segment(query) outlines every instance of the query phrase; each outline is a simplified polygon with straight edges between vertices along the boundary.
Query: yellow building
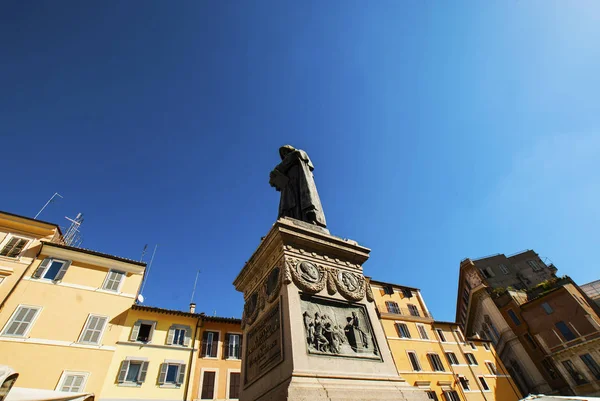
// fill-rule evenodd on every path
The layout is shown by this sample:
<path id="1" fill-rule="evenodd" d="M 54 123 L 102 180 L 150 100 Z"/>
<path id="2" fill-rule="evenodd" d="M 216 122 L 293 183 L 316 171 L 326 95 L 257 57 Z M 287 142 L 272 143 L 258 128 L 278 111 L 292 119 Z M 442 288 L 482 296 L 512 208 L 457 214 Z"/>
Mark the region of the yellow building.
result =
<path id="1" fill-rule="evenodd" d="M 0 308 L 0 364 L 10 365 L 20 373 L 18 386 L 45 389 L 92 393 L 99 394 L 114 353 L 122 322 L 135 298 L 146 264 L 93 251 L 62 245 L 58 228 L 51 224 L 3 213 L 1 222 L 4 237 L 0 263 L 4 266 L 3 270 L 12 269 L 5 280 L 9 282 Z M 28 241 L 22 247 L 13 238 L 24 238 Z M 6 252 L 6 247 L 15 246 L 22 248 Z"/>
<path id="2" fill-rule="evenodd" d="M 426 390 L 430 399 L 450 401 L 466 400 L 499 401 L 516 401 L 522 397 L 498 357 L 490 342 L 479 338 L 465 339 L 458 325 L 454 323 L 436 321 L 428 310 L 419 289 L 371 280 L 371 286 L 379 316 L 395 362 L 399 373 L 410 384 Z"/>

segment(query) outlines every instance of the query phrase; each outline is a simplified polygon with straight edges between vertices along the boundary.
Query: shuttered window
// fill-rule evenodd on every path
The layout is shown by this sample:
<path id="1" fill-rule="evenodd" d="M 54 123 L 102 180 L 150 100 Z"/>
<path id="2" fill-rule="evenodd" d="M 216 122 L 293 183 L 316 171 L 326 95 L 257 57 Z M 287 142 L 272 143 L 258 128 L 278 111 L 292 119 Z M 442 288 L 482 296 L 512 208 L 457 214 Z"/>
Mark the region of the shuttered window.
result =
<path id="1" fill-rule="evenodd" d="M 229 399 L 239 399 L 240 387 L 240 373 L 238 372 L 231 372 L 230 374 L 229 387 Z"/>
<path id="2" fill-rule="evenodd" d="M 465 391 L 470 391 L 469 380 L 465 378 L 467 377 L 461 376 L 459 376 L 459 381 L 461 385 Z"/>
<path id="3" fill-rule="evenodd" d="M 486 362 L 485 363 L 488 369 L 492 375 L 496 375 L 498 374 L 496 366 L 493 362 L 488 362 L 490 361 Z"/>
<path id="4" fill-rule="evenodd" d="M 87 374 L 83 373 L 65 373 L 63 376 L 62 382 L 58 389 L 65 392 L 83 392 L 85 383 Z"/>
<path id="5" fill-rule="evenodd" d="M 448 361 L 450 365 L 457 365 L 459 364 L 458 360 L 456 356 L 453 352 L 446 352 L 446 356 Z"/>
<path id="6" fill-rule="evenodd" d="M 401 314 L 399 307 L 397 303 L 393 301 L 385 301 L 386 307 L 389 313 L 400 314 Z"/>
<path id="7" fill-rule="evenodd" d="M 134 323 L 130 337 L 130 341 L 137 341 L 146 343 L 151 342 L 156 322 L 152 321 L 143 320 L 139 320 Z"/>
<path id="8" fill-rule="evenodd" d="M 217 357 L 219 336 L 219 332 L 205 331 L 203 334 L 201 357 Z"/>
<path id="9" fill-rule="evenodd" d="M 460 401 L 460 399 L 457 392 L 455 391 L 444 391 L 444 396 L 446 401 Z"/>
<path id="10" fill-rule="evenodd" d="M 404 338 L 411 338 L 410 332 L 407 325 L 403 323 L 395 323 L 395 326 L 399 337 Z"/>
<path id="11" fill-rule="evenodd" d="M 472 353 L 465 353 L 465 357 L 470 365 L 478 365 L 478 363 L 475 357 Z"/>
<path id="12" fill-rule="evenodd" d="M 440 358 L 437 354 L 432 353 L 427 355 L 429 360 L 433 371 L 445 371 L 442 362 Z"/>
<path id="13" fill-rule="evenodd" d="M 33 322 L 41 309 L 40 307 L 24 306 L 20 305 L 17 308 L 3 330 L 2 335 L 9 336 L 15 336 L 22 337 L 26 335 L 30 329 Z"/>
<path id="14" fill-rule="evenodd" d="M 422 369 L 418 360 L 418 358 L 415 352 L 413 351 L 409 351 L 407 352 L 413 371 L 421 371 Z"/>
<path id="15" fill-rule="evenodd" d="M 421 339 L 428 339 L 428 335 L 426 329 L 423 325 L 417 324 L 417 328 Z"/>
<path id="16" fill-rule="evenodd" d="M 490 390 L 489 386 L 486 381 L 484 377 L 482 376 L 478 376 L 478 380 L 479 380 L 484 391 L 486 391 Z"/>
<path id="17" fill-rule="evenodd" d="M 123 360 L 121 366 L 117 379 L 118 383 L 135 383 L 139 385 L 145 381 L 147 373 L 148 367 L 148 361 L 136 360 Z"/>
<path id="18" fill-rule="evenodd" d="M 111 291 L 118 292 L 125 276 L 125 273 L 118 271 L 110 270 L 107 275 L 102 288 L 105 290 Z"/>
<path id="19" fill-rule="evenodd" d="M 180 386 L 184 382 L 186 370 L 186 364 L 182 363 L 175 363 L 170 362 L 161 364 L 158 381 L 159 385 L 171 385 Z"/>
<path id="20" fill-rule="evenodd" d="M 50 258 L 45 258 L 40 264 L 33 274 L 31 278 L 41 278 L 54 281 L 58 281 L 62 280 L 68 269 L 72 262 L 67 260 L 62 260 Z"/>
<path id="21" fill-rule="evenodd" d="M 83 343 L 94 344 L 99 344 L 104 328 L 108 320 L 108 317 L 94 315 L 90 315 L 87 320 L 80 338 L 79 342 Z"/>
<path id="22" fill-rule="evenodd" d="M 419 310 L 418 310 L 417 306 L 412 304 L 408 304 L 409 313 L 413 316 L 420 316 Z"/>
<path id="23" fill-rule="evenodd" d="M 225 358 L 234 359 L 240 359 L 241 349 L 241 334 L 233 334 L 227 333 L 225 343 L 226 354 Z"/>
<path id="24" fill-rule="evenodd" d="M 11 258 L 17 258 L 27 244 L 28 244 L 29 240 L 27 239 L 12 236 L 8 241 L 2 248 L 0 251 L 0 256 L 10 257 Z"/>
<path id="25" fill-rule="evenodd" d="M 202 388 L 201 395 L 201 399 L 214 399 L 215 374 L 215 372 L 205 371 L 203 374 Z"/>
<path id="26" fill-rule="evenodd" d="M 177 325 L 172 325 L 168 331 L 167 340 L 167 345 L 189 346 L 191 334 L 191 329 L 189 326 Z"/>

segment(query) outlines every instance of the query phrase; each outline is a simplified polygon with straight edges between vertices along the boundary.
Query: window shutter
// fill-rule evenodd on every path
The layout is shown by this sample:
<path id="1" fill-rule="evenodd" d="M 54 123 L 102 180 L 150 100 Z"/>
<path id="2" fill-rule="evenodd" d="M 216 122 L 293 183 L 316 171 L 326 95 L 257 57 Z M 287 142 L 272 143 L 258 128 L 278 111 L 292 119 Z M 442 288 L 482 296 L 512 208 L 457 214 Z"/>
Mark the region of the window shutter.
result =
<path id="1" fill-rule="evenodd" d="M 204 330 L 202 340 L 202 345 L 201 356 L 205 357 L 207 353 L 207 344 L 208 332 Z"/>
<path id="2" fill-rule="evenodd" d="M 71 261 L 66 261 L 61 268 L 55 277 L 56 278 L 52 281 L 59 281 L 63 278 L 66 273 L 67 270 L 71 264 Z"/>
<path id="3" fill-rule="evenodd" d="M 225 337 L 224 346 L 223 359 L 226 359 L 231 356 L 230 355 L 229 349 L 230 335 L 229 333 L 226 333 Z"/>
<path id="4" fill-rule="evenodd" d="M 153 322 L 152 325 L 148 338 L 148 341 L 146 342 L 150 343 L 152 340 L 153 335 L 156 327 L 156 322 Z"/>
<path id="5" fill-rule="evenodd" d="M 119 372 L 117 380 L 119 383 L 123 383 L 125 380 L 127 372 L 129 367 L 130 362 L 129 360 L 126 360 L 122 361 L 121 367 Z"/>
<path id="6" fill-rule="evenodd" d="M 141 321 L 136 321 L 132 329 L 131 335 L 130 338 L 131 341 L 136 341 L 139 333 Z"/>
<path id="7" fill-rule="evenodd" d="M 238 355 L 237 355 L 240 360 L 241 358 L 242 352 L 243 336 L 241 333 L 239 336 L 239 346 Z"/>
<path id="8" fill-rule="evenodd" d="M 142 383 L 145 381 L 149 363 L 148 361 L 147 361 L 142 362 L 142 363 L 138 379 L 138 383 Z"/>
<path id="9" fill-rule="evenodd" d="M 158 380 L 158 384 L 161 385 L 165 383 L 168 366 L 168 364 L 164 363 L 162 364 L 161 364 L 159 376 Z"/>
<path id="10" fill-rule="evenodd" d="M 41 262 L 39 266 L 34 273 L 33 272 L 32 278 L 40 278 L 45 268 L 49 265 L 52 260 L 51 258 L 46 258 Z"/>
<path id="11" fill-rule="evenodd" d="M 175 329 L 173 326 L 169 329 L 167 339 L 167 343 L 168 345 L 172 345 L 174 340 Z"/>
<path id="12" fill-rule="evenodd" d="M 217 357 L 218 347 L 219 338 L 219 334 L 218 332 L 214 332 L 213 335 L 213 341 L 211 349 L 211 357 Z"/>
<path id="13" fill-rule="evenodd" d="M 179 367 L 178 377 L 177 382 L 177 384 L 183 384 L 185 377 L 186 368 L 186 364 L 181 364 Z"/>
<path id="14" fill-rule="evenodd" d="M 185 331 L 184 346 L 189 346 L 191 339 L 191 330 L 188 326 L 187 328 L 186 326 Z"/>

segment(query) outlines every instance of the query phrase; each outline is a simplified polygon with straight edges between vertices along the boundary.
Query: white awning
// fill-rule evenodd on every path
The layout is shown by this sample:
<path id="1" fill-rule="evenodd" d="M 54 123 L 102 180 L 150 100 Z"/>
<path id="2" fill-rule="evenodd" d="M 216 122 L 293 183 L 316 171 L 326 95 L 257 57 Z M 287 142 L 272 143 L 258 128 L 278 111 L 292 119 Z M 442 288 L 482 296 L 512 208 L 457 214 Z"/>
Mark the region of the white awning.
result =
<path id="1" fill-rule="evenodd" d="M 565 401 L 574 400 L 572 401 L 578 400 L 599 401 L 600 398 L 596 397 L 589 397 L 567 396 L 563 396 L 541 395 L 530 395 L 527 397 L 522 399 L 521 401 Z"/>
<path id="2" fill-rule="evenodd" d="M 9 392 L 5 400 L 6 401 L 85 401 L 83 400 L 93 401 L 95 395 L 86 393 L 78 393 L 47 390 L 27 388 L 13 387 Z"/>

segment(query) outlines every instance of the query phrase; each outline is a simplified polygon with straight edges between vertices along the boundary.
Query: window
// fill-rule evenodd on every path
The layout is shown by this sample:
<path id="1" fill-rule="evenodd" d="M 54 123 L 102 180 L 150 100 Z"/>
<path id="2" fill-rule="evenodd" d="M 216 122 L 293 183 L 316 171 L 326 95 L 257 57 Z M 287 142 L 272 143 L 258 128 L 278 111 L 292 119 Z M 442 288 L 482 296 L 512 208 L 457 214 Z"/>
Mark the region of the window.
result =
<path id="1" fill-rule="evenodd" d="M 465 353 L 465 357 L 470 365 L 478 365 L 478 363 L 476 359 L 472 353 Z"/>
<path id="2" fill-rule="evenodd" d="M 600 379 L 600 367 L 594 359 L 589 353 L 585 353 L 587 354 L 580 355 L 581 360 L 582 360 L 590 371 L 594 376 L 596 379 Z"/>
<path id="3" fill-rule="evenodd" d="M 34 320 L 42 309 L 38 307 L 25 306 L 19 305 L 8 322 L 5 326 L 2 335 L 9 336 L 25 337 L 28 333 Z"/>
<path id="4" fill-rule="evenodd" d="M 201 357 L 217 357 L 219 334 L 218 332 L 206 331 L 203 334 L 202 344 L 202 348 Z"/>
<path id="5" fill-rule="evenodd" d="M 416 305 L 410 304 L 408 304 L 408 308 L 411 315 L 414 316 L 420 316 L 419 311 Z"/>
<path id="6" fill-rule="evenodd" d="M 519 319 L 515 313 L 512 309 L 508 309 L 507 313 L 512 320 L 516 326 L 519 326 L 521 323 Z"/>
<path id="7" fill-rule="evenodd" d="M 475 342 L 469 342 L 470 347 L 472 350 L 476 350 L 477 349 L 475 344 L 473 343 Z"/>
<path id="8" fill-rule="evenodd" d="M 438 335 L 440 341 L 442 342 L 446 342 L 446 339 L 442 330 L 440 329 L 436 329 L 436 331 Z"/>
<path id="9" fill-rule="evenodd" d="M 549 360 L 545 359 L 541 361 L 544 368 L 548 374 L 552 379 L 554 379 L 558 378 L 558 376 L 554 367 L 554 366 Z"/>
<path id="10" fill-rule="evenodd" d="M 445 371 L 439 355 L 432 353 L 428 354 L 427 355 L 429 360 L 433 371 Z"/>
<path id="11" fill-rule="evenodd" d="M 390 285 L 384 285 L 383 288 L 384 294 L 386 294 L 390 295 L 394 294 L 394 291 L 392 286 Z"/>
<path id="12" fill-rule="evenodd" d="M 41 278 L 50 280 L 55 281 L 60 281 L 64 276 L 71 263 L 70 261 L 54 259 L 52 258 L 45 258 L 40 264 L 32 276 L 32 278 Z"/>
<path id="13" fill-rule="evenodd" d="M 429 400 L 439 401 L 438 400 L 438 398 L 435 392 L 436 391 L 426 391 Z"/>
<path id="14" fill-rule="evenodd" d="M 444 396 L 446 401 L 460 401 L 460 399 L 457 392 L 455 391 L 444 391 Z"/>
<path id="15" fill-rule="evenodd" d="M 544 310 L 548 315 L 553 313 L 553 310 L 551 306 L 546 302 L 545 302 L 541 304 L 541 305 Z"/>
<path id="16" fill-rule="evenodd" d="M 454 334 L 455 333 L 457 338 L 459 342 L 463 342 L 464 344 L 465 340 L 460 330 L 454 330 Z"/>
<path id="17" fill-rule="evenodd" d="M 188 346 L 190 341 L 191 334 L 191 330 L 189 326 L 176 325 L 172 325 L 169 330 L 167 337 L 167 344 L 169 345 Z"/>
<path id="18" fill-rule="evenodd" d="M 576 383 L 578 385 L 585 384 L 588 382 L 582 374 L 578 371 L 576 369 L 573 364 L 570 360 L 565 360 L 567 361 L 562 361 L 562 363 L 565 368 L 571 376 Z"/>
<path id="19" fill-rule="evenodd" d="M 479 376 L 478 378 L 484 391 L 489 391 L 490 389 L 484 377 L 483 376 Z"/>
<path id="20" fill-rule="evenodd" d="M 0 251 L 0 256 L 3 256 L 13 258 L 17 258 L 29 242 L 29 240 L 24 238 L 14 236 L 10 236 L 8 241 L 4 245 Z"/>
<path id="21" fill-rule="evenodd" d="M 469 382 L 470 381 L 463 376 L 459 376 L 459 380 L 461 385 L 465 391 L 470 391 Z"/>
<path id="22" fill-rule="evenodd" d="M 486 351 L 490 351 L 490 347 L 488 343 L 487 342 L 483 342 L 482 344 L 484 348 Z"/>
<path id="23" fill-rule="evenodd" d="M 230 372 L 229 385 L 229 399 L 239 399 L 240 389 L 240 373 L 238 372 Z"/>
<path id="24" fill-rule="evenodd" d="M 428 335 L 426 329 L 423 325 L 419 324 L 416 325 L 419 333 L 420 338 L 423 339 L 428 339 Z"/>
<path id="25" fill-rule="evenodd" d="M 84 372 L 63 372 L 59 385 L 57 386 L 56 390 L 66 392 L 74 392 L 76 393 L 84 391 L 85 384 L 88 374 Z"/>
<path id="26" fill-rule="evenodd" d="M 418 358 L 415 352 L 413 351 L 407 351 L 408 356 L 411 363 L 411 364 L 413 371 L 421 371 L 422 369 L 418 360 Z"/>
<path id="27" fill-rule="evenodd" d="M 89 315 L 79 340 L 80 343 L 95 344 L 99 344 L 104 328 L 108 320 L 108 317 L 93 315 Z"/>
<path id="28" fill-rule="evenodd" d="M 559 330 L 567 342 L 568 341 L 575 339 L 576 337 L 566 324 L 562 321 L 558 321 L 555 325 Z"/>
<path id="29" fill-rule="evenodd" d="M 486 361 L 485 363 L 490 373 L 490 374 L 495 375 L 499 374 L 498 373 L 496 366 L 493 362 Z"/>
<path id="30" fill-rule="evenodd" d="M 184 383 L 186 368 L 186 364 L 177 360 L 176 362 L 166 362 L 161 364 L 158 382 L 159 385 L 178 386 Z"/>
<path id="31" fill-rule="evenodd" d="M 537 346 L 532 336 L 528 333 L 527 332 L 524 336 L 527 341 L 533 350 L 537 348 Z"/>
<path id="32" fill-rule="evenodd" d="M 389 313 L 400 314 L 401 314 L 400 310 L 397 303 L 393 301 L 385 301 L 386 307 Z"/>
<path id="33" fill-rule="evenodd" d="M 457 365 L 459 364 L 458 360 L 456 356 L 453 352 L 447 352 L 445 353 L 449 364 L 452 365 Z"/>
<path id="34" fill-rule="evenodd" d="M 399 337 L 404 338 L 411 338 L 410 332 L 407 325 L 403 323 L 395 323 L 395 326 Z"/>
<path id="35" fill-rule="evenodd" d="M 531 260 L 526 262 L 531 267 L 533 271 L 538 271 L 542 270 L 542 268 L 536 260 Z"/>
<path id="36" fill-rule="evenodd" d="M 146 343 L 151 342 L 156 322 L 143 320 L 139 320 L 133 325 L 132 332 L 130 338 L 131 341 L 137 341 Z"/>
<path id="37" fill-rule="evenodd" d="M 105 290 L 117 292 L 119 291 L 122 283 L 126 273 L 120 271 L 110 270 L 107 275 L 102 287 Z"/>
<path id="38" fill-rule="evenodd" d="M 226 336 L 226 340 L 227 358 L 240 359 L 241 349 L 241 334 L 231 334 L 227 333 Z"/>
<path id="39" fill-rule="evenodd" d="M 1 285 L 5 278 L 6 277 L 0 277 L 0 285 Z"/>
<path id="40" fill-rule="evenodd" d="M 410 289 L 406 288 L 402 288 L 402 293 L 404 298 L 411 298 L 412 296 L 412 291 Z"/>
<path id="41" fill-rule="evenodd" d="M 214 393 L 215 377 L 216 373 L 213 371 L 203 371 L 203 377 L 202 384 L 201 399 L 214 399 Z"/>
<path id="42" fill-rule="evenodd" d="M 146 375 L 148 368 L 148 361 L 138 360 L 123 360 L 121 366 L 117 379 L 118 383 L 126 383 L 135 384 L 139 385 L 145 381 Z"/>
<path id="43" fill-rule="evenodd" d="M 485 278 L 491 278 L 495 277 L 495 275 L 491 267 L 487 266 L 489 267 L 481 268 L 480 271 Z"/>
<path id="44" fill-rule="evenodd" d="M 499 268 L 503 274 L 508 275 L 510 273 L 508 269 L 504 264 L 500 264 L 499 267 Z"/>

